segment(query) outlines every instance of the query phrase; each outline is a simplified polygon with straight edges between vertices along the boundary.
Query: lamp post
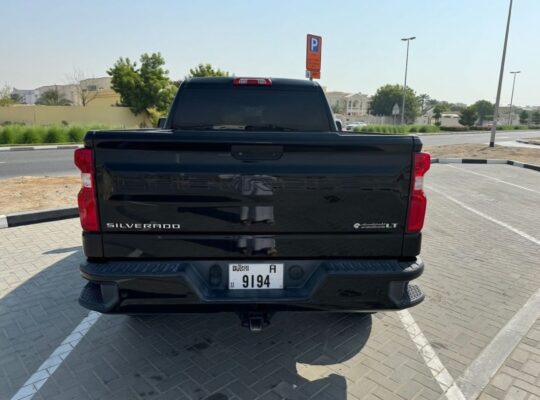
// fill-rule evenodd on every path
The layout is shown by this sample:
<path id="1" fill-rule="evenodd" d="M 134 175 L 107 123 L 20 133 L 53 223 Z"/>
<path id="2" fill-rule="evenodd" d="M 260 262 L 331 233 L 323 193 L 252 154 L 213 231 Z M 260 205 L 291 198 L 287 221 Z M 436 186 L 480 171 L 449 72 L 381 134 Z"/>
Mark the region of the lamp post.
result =
<path id="1" fill-rule="evenodd" d="M 496 100 L 494 108 L 493 122 L 491 130 L 490 144 L 489 145 L 490 147 L 494 147 L 495 142 L 497 119 L 498 119 L 500 96 L 501 90 L 504 71 L 505 59 L 508 39 L 511 16 L 512 6 L 513 0 L 510 0 L 509 5 L 509 9 L 508 13 L 506 31 L 501 62 L 499 78 Z"/>
<path id="2" fill-rule="evenodd" d="M 510 74 L 514 74 L 513 81 L 511 96 L 510 108 L 509 121 L 509 125 L 512 125 L 512 118 L 513 102 L 513 98 L 515 85 L 516 77 L 517 74 L 521 73 L 521 71 L 510 71 Z"/>
<path id="3" fill-rule="evenodd" d="M 405 101 L 407 82 L 408 57 L 409 53 L 409 43 L 410 41 L 415 39 L 415 37 L 409 37 L 407 38 L 403 38 L 400 40 L 408 42 L 407 43 L 406 61 L 405 68 L 405 74 L 403 90 L 403 95 L 401 113 L 401 124 L 404 124 L 405 106 Z"/>

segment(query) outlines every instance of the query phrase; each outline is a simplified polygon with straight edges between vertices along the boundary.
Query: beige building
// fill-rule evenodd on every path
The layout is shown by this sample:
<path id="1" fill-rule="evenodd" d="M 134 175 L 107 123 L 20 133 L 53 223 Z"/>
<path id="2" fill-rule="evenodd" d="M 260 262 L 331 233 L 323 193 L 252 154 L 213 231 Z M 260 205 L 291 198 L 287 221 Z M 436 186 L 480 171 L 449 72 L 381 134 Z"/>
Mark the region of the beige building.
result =
<path id="1" fill-rule="evenodd" d="M 26 90 L 14 89 L 13 93 L 22 97 L 23 104 L 34 105 L 41 95 L 46 91 L 55 89 L 74 106 L 82 106 L 84 97 L 87 106 L 115 106 L 120 99 L 119 95 L 111 88 L 111 77 L 101 77 L 99 78 L 91 78 L 80 81 L 79 84 L 51 85 L 43 86 L 36 89 Z"/>
<path id="2" fill-rule="evenodd" d="M 364 117 L 368 115 L 369 111 L 369 96 L 366 95 L 359 92 L 354 94 L 343 92 L 326 92 L 326 96 L 334 113 L 344 115 L 350 117 Z"/>

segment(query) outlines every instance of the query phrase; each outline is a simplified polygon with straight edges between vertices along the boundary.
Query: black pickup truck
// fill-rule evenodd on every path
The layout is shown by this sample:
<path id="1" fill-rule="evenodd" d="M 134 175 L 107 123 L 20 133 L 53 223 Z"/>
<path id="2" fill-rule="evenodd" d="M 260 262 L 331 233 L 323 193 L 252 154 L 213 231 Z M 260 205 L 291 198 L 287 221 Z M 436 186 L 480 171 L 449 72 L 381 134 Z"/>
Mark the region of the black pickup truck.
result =
<path id="1" fill-rule="evenodd" d="M 423 177 L 430 166 L 430 155 L 421 152 L 422 142 L 414 135 L 394 136 L 340 132 L 320 85 L 306 80 L 247 78 L 196 78 L 183 81 L 162 129 L 91 131 L 85 136 L 84 147 L 75 151 L 75 163 L 82 173 L 82 188 L 78 197 L 86 261 L 79 269 L 88 282 L 78 300 L 86 308 L 105 313 L 199 312 L 238 311 L 244 323 L 256 331 L 268 322 L 268 316 L 278 310 L 306 310 L 360 312 L 403 309 L 420 303 L 424 297 L 419 287 L 409 282 L 422 274 L 423 264 L 419 256 L 426 201 L 422 188 Z"/>

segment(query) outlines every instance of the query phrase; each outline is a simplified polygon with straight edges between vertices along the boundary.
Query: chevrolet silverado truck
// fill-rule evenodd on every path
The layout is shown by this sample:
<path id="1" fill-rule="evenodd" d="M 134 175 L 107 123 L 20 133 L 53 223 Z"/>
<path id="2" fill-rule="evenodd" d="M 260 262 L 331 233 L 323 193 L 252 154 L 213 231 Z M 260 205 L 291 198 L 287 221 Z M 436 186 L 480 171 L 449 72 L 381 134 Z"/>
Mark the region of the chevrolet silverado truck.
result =
<path id="1" fill-rule="evenodd" d="M 206 312 L 234 311 L 240 315 L 243 324 L 256 331 L 268 324 L 271 314 L 280 310 L 363 312 L 404 309 L 420 303 L 425 297 L 417 285 L 409 283 L 422 274 L 424 266 L 419 256 L 426 204 L 422 183 L 430 164 L 430 155 L 421 152 L 422 141 L 415 135 L 397 136 L 340 132 L 321 86 L 309 80 L 253 78 L 194 78 L 182 82 L 165 122 L 157 129 L 91 131 L 86 134 L 83 147 L 75 151 L 75 164 L 81 170 L 82 187 L 78 196 L 85 262 L 79 268 L 87 282 L 78 301 L 83 307 L 103 313 Z"/>

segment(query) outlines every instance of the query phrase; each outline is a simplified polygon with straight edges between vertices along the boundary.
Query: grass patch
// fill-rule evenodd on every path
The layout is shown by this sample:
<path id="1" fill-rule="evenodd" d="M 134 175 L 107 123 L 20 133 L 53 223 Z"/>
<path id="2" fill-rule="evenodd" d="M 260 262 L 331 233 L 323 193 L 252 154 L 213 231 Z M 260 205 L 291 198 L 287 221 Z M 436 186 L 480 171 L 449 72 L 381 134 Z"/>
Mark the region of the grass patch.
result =
<path id="1" fill-rule="evenodd" d="M 77 143 L 81 143 L 87 131 L 92 130 L 114 129 L 114 127 L 101 124 L 78 125 L 68 126 L 65 125 L 29 126 L 15 124 L 0 126 L 0 145 L 40 144 Z"/>

